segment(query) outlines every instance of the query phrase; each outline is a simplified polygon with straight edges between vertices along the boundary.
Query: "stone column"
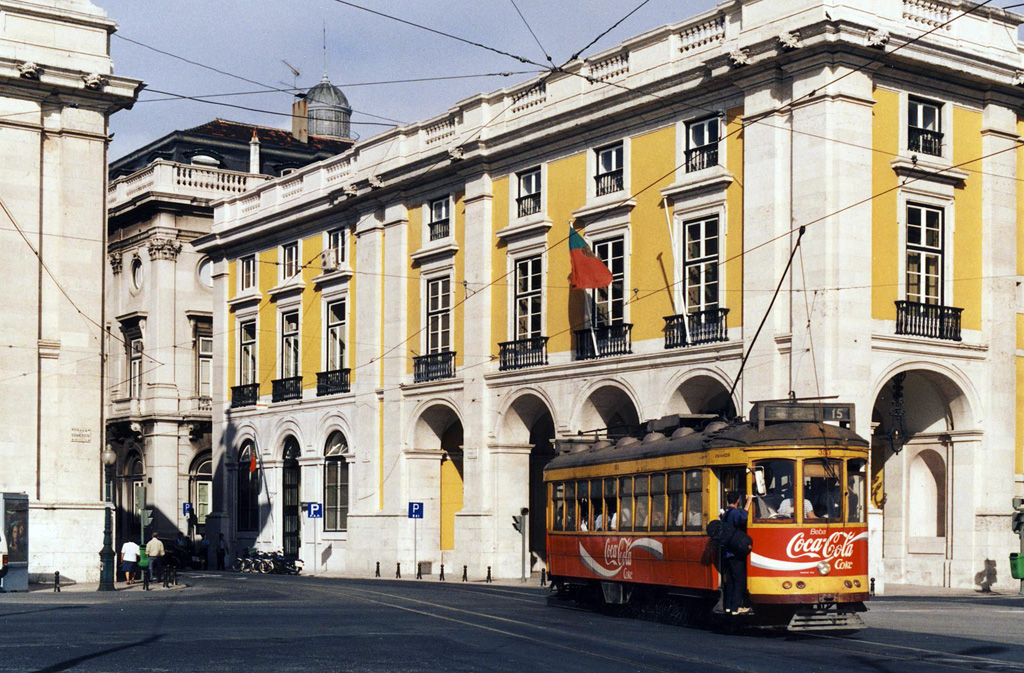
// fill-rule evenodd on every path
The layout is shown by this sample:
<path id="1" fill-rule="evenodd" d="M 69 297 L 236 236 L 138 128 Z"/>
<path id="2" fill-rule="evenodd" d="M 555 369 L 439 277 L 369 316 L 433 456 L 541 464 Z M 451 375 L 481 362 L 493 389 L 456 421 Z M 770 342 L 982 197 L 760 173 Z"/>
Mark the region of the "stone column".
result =
<path id="1" fill-rule="evenodd" d="M 490 445 L 489 454 L 492 475 L 489 481 L 493 495 L 494 529 L 495 544 L 492 564 L 495 577 L 516 578 L 521 576 L 522 541 L 520 533 L 514 530 L 512 517 L 520 514 L 520 508 L 529 506 L 529 482 L 530 454 L 534 446 L 527 444 Z M 529 574 L 529 545 L 527 540 L 527 571 Z"/>

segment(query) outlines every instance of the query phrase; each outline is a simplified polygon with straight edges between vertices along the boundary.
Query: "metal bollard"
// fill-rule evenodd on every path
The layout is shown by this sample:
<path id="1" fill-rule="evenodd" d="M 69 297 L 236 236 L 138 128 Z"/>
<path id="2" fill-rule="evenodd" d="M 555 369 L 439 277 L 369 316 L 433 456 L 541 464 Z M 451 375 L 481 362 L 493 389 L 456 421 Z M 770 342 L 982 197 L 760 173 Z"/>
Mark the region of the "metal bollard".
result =
<path id="1" fill-rule="evenodd" d="M 397 562 L 396 567 L 396 579 L 400 579 L 401 577 L 401 566 L 400 562 Z"/>
<path id="2" fill-rule="evenodd" d="M 445 581 L 444 565 L 442 564 L 441 563 L 440 570 L 439 581 Z"/>
<path id="3" fill-rule="evenodd" d="M 178 584 L 178 580 L 177 575 L 179 570 L 175 567 L 173 571 L 172 578 L 172 582 L 173 586 L 177 586 Z"/>
<path id="4" fill-rule="evenodd" d="M 60 581 L 60 575 L 59 571 L 54 571 L 54 587 L 53 592 L 57 593 L 61 592 Z"/>
<path id="5" fill-rule="evenodd" d="M 486 583 L 490 583 L 492 582 L 491 571 L 491 566 L 487 566 L 487 568 Z"/>
<path id="6" fill-rule="evenodd" d="M 150 588 L 149 585 L 150 581 L 150 577 L 149 568 L 142 568 L 143 590 L 147 592 Z"/>
<path id="7" fill-rule="evenodd" d="M 380 570 L 380 564 L 379 560 L 376 564 L 375 576 L 376 578 L 380 578 L 381 577 Z"/>
<path id="8" fill-rule="evenodd" d="M 422 578 L 422 564 L 417 562 L 417 566 L 416 579 L 421 580 Z"/>
<path id="9" fill-rule="evenodd" d="M 540 581 L 540 586 L 545 586 L 547 585 L 546 576 L 546 569 L 542 568 L 541 572 Z"/>
<path id="10" fill-rule="evenodd" d="M 462 581 L 464 582 L 468 582 L 467 566 L 465 564 L 463 567 Z"/>
<path id="11" fill-rule="evenodd" d="M 872 577 L 871 579 L 870 577 L 870 594 L 871 596 L 875 596 L 875 587 L 876 579 Z"/>

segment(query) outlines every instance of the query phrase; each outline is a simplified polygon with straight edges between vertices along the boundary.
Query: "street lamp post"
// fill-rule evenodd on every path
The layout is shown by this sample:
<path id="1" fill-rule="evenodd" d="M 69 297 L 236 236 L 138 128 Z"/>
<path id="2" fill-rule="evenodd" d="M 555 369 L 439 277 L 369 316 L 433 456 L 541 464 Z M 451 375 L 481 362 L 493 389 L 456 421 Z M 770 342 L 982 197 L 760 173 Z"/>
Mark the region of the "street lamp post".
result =
<path id="1" fill-rule="evenodd" d="M 117 457 L 116 453 L 108 445 L 101 455 L 102 462 L 104 466 L 105 486 L 105 506 L 104 535 L 103 546 L 100 552 L 101 568 L 99 591 L 115 591 L 114 578 L 115 553 L 112 544 L 112 491 L 113 467 Z"/>

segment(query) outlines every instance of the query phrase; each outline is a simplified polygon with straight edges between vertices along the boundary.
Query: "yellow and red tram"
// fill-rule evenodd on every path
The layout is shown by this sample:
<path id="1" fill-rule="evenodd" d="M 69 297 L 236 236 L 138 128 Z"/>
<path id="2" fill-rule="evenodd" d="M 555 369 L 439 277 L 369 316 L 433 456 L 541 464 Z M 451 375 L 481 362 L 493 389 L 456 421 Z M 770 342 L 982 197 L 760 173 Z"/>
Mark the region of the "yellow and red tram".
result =
<path id="1" fill-rule="evenodd" d="M 650 423 L 646 437 L 572 444 L 546 466 L 544 476 L 548 490 L 547 535 L 548 565 L 553 584 L 561 594 L 600 595 L 606 603 L 626 603 L 639 594 L 660 593 L 690 601 L 709 614 L 715 612 L 721 580 L 719 550 L 704 532 L 709 521 L 720 516 L 729 490 L 747 494 L 752 499 L 747 531 L 754 543 L 748 561 L 748 590 L 753 622 L 766 625 L 788 625 L 791 629 L 857 628 L 868 596 L 866 507 L 868 443 L 852 431 L 853 405 L 761 402 L 755 404 L 749 421 L 711 422 L 701 429 L 686 426 L 684 417 L 671 417 Z"/>

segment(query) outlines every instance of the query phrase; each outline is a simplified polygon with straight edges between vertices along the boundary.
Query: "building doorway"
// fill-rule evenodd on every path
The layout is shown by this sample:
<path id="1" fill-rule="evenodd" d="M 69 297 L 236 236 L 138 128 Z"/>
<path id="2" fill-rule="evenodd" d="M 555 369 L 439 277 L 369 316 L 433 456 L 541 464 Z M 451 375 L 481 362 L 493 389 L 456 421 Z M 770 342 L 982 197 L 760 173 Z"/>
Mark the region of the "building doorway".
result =
<path id="1" fill-rule="evenodd" d="M 532 446 L 529 462 L 529 507 L 530 511 L 528 520 L 530 563 L 531 569 L 538 561 L 545 566 L 547 562 L 546 545 L 546 520 L 547 492 L 543 478 L 544 467 L 556 456 L 553 441 L 555 435 L 554 422 L 547 410 L 532 426 L 529 441 Z"/>
<path id="2" fill-rule="evenodd" d="M 289 437 L 285 441 L 283 456 L 282 489 L 282 520 L 283 532 L 282 539 L 284 556 L 291 558 L 298 558 L 301 542 L 300 519 L 300 467 L 298 461 L 300 450 L 297 440 L 293 437 Z"/>

